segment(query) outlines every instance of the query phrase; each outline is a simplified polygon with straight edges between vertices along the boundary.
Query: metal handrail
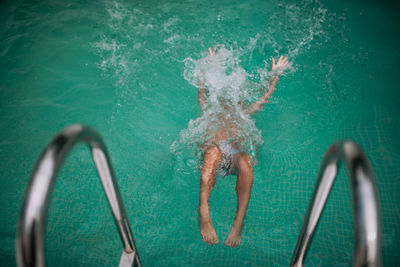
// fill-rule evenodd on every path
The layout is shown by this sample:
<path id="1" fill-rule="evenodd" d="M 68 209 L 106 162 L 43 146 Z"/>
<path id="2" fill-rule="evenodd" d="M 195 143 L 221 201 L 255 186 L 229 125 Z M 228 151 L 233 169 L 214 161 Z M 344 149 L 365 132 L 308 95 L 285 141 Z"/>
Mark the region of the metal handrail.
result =
<path id="1" fill-rule="evenodd" d="M 77 143 L 84 142 L 89 146 L 99 175 L 120 236 L 124 247 L 120 261 L 119 266 L 141 266 L 140 260 L 136 250 L 128 219 L 109 156 L 107 149 L 100 135 L 94 130 L 88 127 L 81 125 L 72 125 L 59 133 L 49 144 L 42 153 L 33 171 L 26 191 L 20 216 L 17 236 L 16 241 L 16 254 L 18 266 L 45 266 L 44 243 L 44 236 L 45 220 L 48 208 L 50 194 L 52 190 L 57 174 L 63 162 L 70 151 Z"/>
<path id="2" fill-rule="evenodd" d="M 349 173 L 353 199 L 353 208 L 355 227 L 355 241 L 353 266 L 381 266 L 381 236 L 379 200 L 373 177 L 373 173 L 368 160 L 358 145 L 350 141 L 344 141 L 333 145 L 329 148 L 322 162 L 313 194 L 312 198 L 309 205 L 291 262 L 291 266 L 303 266 L 303 261 L 305 257 L 315 229 L 317 225 L 334 180 L 338 172 L 340 161 L 343 161 L 346 165 Z"/>

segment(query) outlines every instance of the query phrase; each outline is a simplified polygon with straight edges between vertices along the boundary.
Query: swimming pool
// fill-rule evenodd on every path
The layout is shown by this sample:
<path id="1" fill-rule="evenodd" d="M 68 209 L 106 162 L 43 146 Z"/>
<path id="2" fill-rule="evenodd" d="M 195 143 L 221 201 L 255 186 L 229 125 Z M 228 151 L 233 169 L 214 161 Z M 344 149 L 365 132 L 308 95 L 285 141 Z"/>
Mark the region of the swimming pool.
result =
<path id="1" fill-rule="evenodd" d="M 99 1 L 95 3 L 54 1 L 33 2 L 21 1 L 1 3 L 0 16 L 0 119 L 2 127 L 0 146 L 1 194 L 2 214 L 0 218 L 0 259 L 4 266 L 15 266 L 14 241 L 18 214 L 29 175 L 40 152 L 54 134 L 66 126 L 78 122 L 90 125 L 102 134 L 109 149 L 143 266 L 189 266 L 220 265 L 288 266 L 324 152 L 332 142 L 349 137 L 361 145 L 373 165 L 381 201 L 383 234 L 382 249 L 384 266 L 394 266 L 399 264 L 400 195 L 399 160 L 400 107 L 398 90 L 399 30 L 398 7 L 376 1 L 365 2 L 331 1 L 256 1 L 243 3 L 239 1 L 171 1 L 159 2 Z M 282 54 L 288 55 L 293 64 L 293 70 L 282 77 L 271 101 L 255 118 L 257 127 L 261 130 L 264 144 L 259 151 L 260 163 L 255 172 L 255 179 L 240 247 L 233 249 L 223 245 L 209 246 L 201 241 L 197 221 L 199 173 L 191 153 L 174 154 L 169 149 L 189 120 L 196 118 L 200 111 L 196 103 L 197 90 L 184 79 L 186 57 L 199 59 L 208 47 L 221 44 L 243 55 L 241 65 L 250 74 L 261 68 L 265 59 Z M 47 222 L 46 251 L 48 265 L 83 266 L 116 265 L 119 260 L 121 245 L 92 161 L 86 148 L 82 146 L 75 149 L 62 169 L 53 194 Z M 350 265 L 353 245 L 351 198 L 346 174 L 342 170 L 332 190 L 305 264 L 315 266 Z M 229 232 L 235 209 L 235 178 L 218 179 L 210 200 L 212 218 L 220 240 L 224 240 Z"/>

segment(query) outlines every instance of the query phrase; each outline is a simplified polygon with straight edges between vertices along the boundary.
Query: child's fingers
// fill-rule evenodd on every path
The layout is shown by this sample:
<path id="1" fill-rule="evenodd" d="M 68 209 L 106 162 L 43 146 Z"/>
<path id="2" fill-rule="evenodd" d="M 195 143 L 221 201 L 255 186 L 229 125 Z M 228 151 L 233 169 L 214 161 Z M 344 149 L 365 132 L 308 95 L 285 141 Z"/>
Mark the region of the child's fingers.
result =
<path id="1" fill-rule="evenodd" d="M 286 57 L 281 56 L 278 62 L 277 61 L 277 66 L 280 66 L 278 67 L 282 66 L 287 65 L 288 61 L 288 58 Z"/>

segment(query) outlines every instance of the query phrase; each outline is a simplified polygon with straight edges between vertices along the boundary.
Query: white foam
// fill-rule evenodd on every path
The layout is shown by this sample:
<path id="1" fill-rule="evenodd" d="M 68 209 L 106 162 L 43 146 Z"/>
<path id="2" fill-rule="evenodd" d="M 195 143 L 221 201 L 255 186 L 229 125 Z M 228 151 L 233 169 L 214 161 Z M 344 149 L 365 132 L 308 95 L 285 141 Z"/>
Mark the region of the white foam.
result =
<path id="1" fill-rule="evenodd" d="M 175 142 L 171 147 L 171 151 L 177 151 L 186 146 L 190 146 L 198 150 L 204 144 L 210 143 L 213 138 L 220 127 L 226 127 L 226 118 L 233 126 L 231 127 L 237 131 L 237 135 L 232 133 L 229 140 L 233 142 L 238 141 L 243 145 L 243 149 L 251 156 L 255 157 L 257 147 L 263 143 L 261 136 L 261 131 L 256 128 L 254 120 L 245 112 L 245 106 L 241 104 L 260 96 L 260 88 L 268 89 L 268 84 L 263 79 L 258 82 L 249 81 L 250 76 L 242 66 L 240 58 L 243 51 L 220 46 L 216 54 L 212 56 L 205 54 L 199 59 L 186 58 L 184 76 L 186 80 L 194 86 L 198 87 L 199 80 L 203 82 L 208 91 L 207 103 L 200 117 L 190 121 L 187 128 L 181 131 L 180 136 L 180 140 Z M 225 120 L 221 120 L 220 113 L 225 114 Z M 267 74 L 269 70 L 263 69 Z"/>

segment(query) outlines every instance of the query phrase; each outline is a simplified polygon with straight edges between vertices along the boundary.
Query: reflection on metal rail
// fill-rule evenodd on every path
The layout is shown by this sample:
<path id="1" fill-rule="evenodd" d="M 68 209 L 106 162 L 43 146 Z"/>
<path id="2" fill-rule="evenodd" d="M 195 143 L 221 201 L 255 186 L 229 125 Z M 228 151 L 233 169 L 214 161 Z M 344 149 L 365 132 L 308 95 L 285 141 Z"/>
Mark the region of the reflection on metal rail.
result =
<path id="1" fill-rule="evenodd" d="M 108 153 L 105 145 L 99 134 L 91 128 L 80 125 L 72 125 L 64 130 L 55 137 L 43 152 L 34 169 L 26 192 L 20 217 L 16 242 L 16 253 L 18 266 L 45 266 L 44 245 L 44 231 L 45 219 L 48 207 L 49 197 L 58 172 L 64 160 L 72 148 L 79 142 L 85 142 L 89 146 L 109 204 L 124 247 L 120 261 L 119 266 L 141 266 L 122 199 Z"/>
<path id="2" fill-rule="evenodd" d="M 302 266 L 304 258 L 328 196 L 333 182 L 337 175 L 340 161 L 343 161 L 346 165 L 350 176 L 351 190 L 353 198 L 353 210 L 355 225 L 355 241 L 353 266 L 381 266 L 381 239 L 380 216 L 379 202 L 371 168 L 367 159 L 359 147 L 354 143 L 350 141 L 345 141 L 333 145 L 329 148 L 322 162 L 311 201 L 308 208 L 292 259 L 291 266 Z"/>

